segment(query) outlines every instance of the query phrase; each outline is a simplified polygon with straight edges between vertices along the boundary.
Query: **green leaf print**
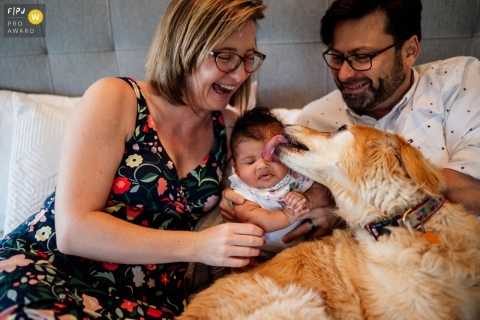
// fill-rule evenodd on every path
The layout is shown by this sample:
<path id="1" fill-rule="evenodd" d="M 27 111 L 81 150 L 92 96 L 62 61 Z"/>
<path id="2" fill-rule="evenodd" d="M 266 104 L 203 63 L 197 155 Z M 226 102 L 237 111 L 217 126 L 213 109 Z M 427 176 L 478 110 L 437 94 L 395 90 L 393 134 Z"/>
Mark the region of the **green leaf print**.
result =
<path id="1" fill-rule="evenodd" d="M 291 182 L 289 185 L 289 191 L 292 191 L 294 188 L 296 184 L 295 182 Z"/>
<path id="2" fill-rule="evenodd" d="M 187 181 L 183 183 L 184 187 L 188 188 L 195 187 L 199 184 L 197 179 L 197 182 L 189 180 L 187 180 Z"/>
<path id="3" fill-rule="evenodd" d="M 13 301 L 16 302 L 17 294 L 18 293 L 14 290 L 8 290 L 7 295 L 8 298 Z"/>
<path id="4" fill-rule="evenodd" d="M 196 171 L 193 171 L 189 173 L 198 180 L 200 180 L 200 179 Z"/>
<path id="5" fill-rule="evenodd" d="M 148 174 L 144 176 L 144 177 L 140 179 L 141 182 L 148 183 L 153 181 L 160 175 L 152 173 L 148 173 Z"/>
<path id="6" fill-rule="evenodd" d="M 137 126 L 135 130 L 135 136 L 139 136 L 140 134 L 140 126 Z"/>
<path id="7" fill-rule="evenodd" d="M 129 192 L 131 193 L 135 193 L 139 190 L 140 186 L 141 185 L 137 185 L 133 187 L 132 187 Z"/>
<path id="8" fill-rule="evenodd" d="M 117 203 L 116 205 L 107 207 L 105 208 L 105 212 L 108 213 L 118 212 L 121 208 L 125 206 L 125 204 L 123 203 Z"/>
<path id="9" fill-rule="evenodd" d="M 54 284 L 57 286 L 62 286 L 66 283 L 64 282 L 66 281 L 62 280 Z"/>
<path id="10" fill-rule="evenodd" d="M 98 273 L 93 276 L 93 277 L 107 279 L 113 285 L 115 285 L 115 279 L 112 273 L 110 272 L 98 272 Z"/>
<path id="11" fill-rule="evenodd" d="M 168 210 L 166 213 L 170 215 L 174 216 L 174 218 L 176 218 L 180 219 L 181 217 L 179 213 L 177 211 L 173 210 Z"/>
<path id="12" fill-rule="evenodd" d="M 56 274 L 56 272 L 53 268 L 47 267 L 45 268 L 47 272 L 52 274 Z"/>
<path id="13" fill-rule="evenodd" d="M 160 230 L 164 230 L 173 219 L 174 218 L 170 219 L 169 219 L 163 222 L 162 224 L 159 228 Z"/>
<path id="14" fill-rule="evenodd" d="M 139 305 L 137 308 L 137 312 L 142 316 L 144 316 L 144 313 L 141 307 Z"/>
<path id="15" fill-rule="evenodd" d="M 117 316 L 119 316 L 121 318 L 125 317 L 124 316 L 122 310 L 120 308 L 116 308 L 115 313 L 116 311 Z"/>

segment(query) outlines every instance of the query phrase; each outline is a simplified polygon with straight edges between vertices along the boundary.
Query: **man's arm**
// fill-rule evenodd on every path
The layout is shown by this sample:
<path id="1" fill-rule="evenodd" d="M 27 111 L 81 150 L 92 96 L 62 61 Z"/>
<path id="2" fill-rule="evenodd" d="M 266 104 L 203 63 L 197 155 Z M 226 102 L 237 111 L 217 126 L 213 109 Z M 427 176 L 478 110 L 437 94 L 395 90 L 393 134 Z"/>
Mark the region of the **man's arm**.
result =
<path id="1" fill-rule="evenodd" d="M 476 215 L 480 217 L 480 181 L 468 175 L 466 175 L 450 169 L 443 169 L 442 172 L 446 180 L 447 184 L 447 188 L 444 192 L 445 198 L 453 202 L 463 204 L 466 209 Z"/>
<path id="2" fill-rule="evenodd" d="M 315 181 L 313 184 L 304 194 L 307 199 L 307 208 L 312 209 L 326 206 L 333 202 L 333 197 L 329 189 L 323 185 Z"/>

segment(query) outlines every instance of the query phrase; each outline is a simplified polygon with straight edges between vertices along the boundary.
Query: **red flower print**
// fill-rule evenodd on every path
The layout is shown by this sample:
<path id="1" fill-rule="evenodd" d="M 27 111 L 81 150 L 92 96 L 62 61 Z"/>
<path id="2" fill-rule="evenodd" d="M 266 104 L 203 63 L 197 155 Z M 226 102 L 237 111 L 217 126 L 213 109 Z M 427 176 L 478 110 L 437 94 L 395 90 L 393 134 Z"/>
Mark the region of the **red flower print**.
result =
<path id="1" fill-rule="evenodd" d="M 48 258 L 46 257 L 48 256 L 44 253 L 40 251 L 38 251 L 37 254 L 38 255 L 44 259 Z"/>
<path id="2" fill-rule="evenodd" d="M 142 226 L 147 227 L 148 227 L 148 221 L 147 220 L 143 220 L 141 223 Z"/>
<path id="3" fill-rule="evenodd" d="M 129 312 L 132 312 L 134 308 L 138 306 L 138 304 L 132 301 L 126 300 L 124 298 L 124 301 L 120 307 L 121 308 L 125 309 Z"/>
<path id="4" fill-rule="evenodd" d="M 224 120 L 223 115 L 221 115 L 218 117 L 218 121 L 223 127 L 225 124 Z"/>
<path id="5" fill-rule="evenodd" d="M 147 115 L 147 123 L 148 127 L 154 129 L 152 130 L 159 131 L 156 128 L 155 124 L 151 115 Z"/>
<path id="6" fill-rule="evenodd" d="M 131 182 L 125 177 L 118 177 L 114 182 L 113 186 L 113 190 L 115 194 L 122 194 L 129 190 L 131 185 Z"/>
<path id="7" fill-rule="evenodd" d="M 157 266 L 154 264 L 146 264 L 145 267 L 149 270 L 156 270 Z"/>
<path id="8" fill-rule="evenodd" d="M 106 270 L 113 271 L 117 269 L 118 267 L 118 263 L 113 263 L 103 262 L 103 266 Z"/>
<path id="9" fill-rule="evenodd" d="M 165 273 L 160 276 L 162 277 L 161 281 L 165 286 L 170 282 L 166 273 Z"/>
<path id="10" fill-rule="evenodd" d="M 176 201 L 175 203 L 174 201 L 175 207 L 177 212 L 182 213 L 180 214 L 184 213 L 184 204 L 183 204 L 180 202 Z"/>
<path id="11" fill-rule="evenodd" d="M 203 160 L 200 165 L 206 165 L 206 163 L 207 163 L 209 158 L 209 154 L 207 154 L 207 155 Z"/>
<path id="12" fill-rule="evenodd" d="M 296 171 L 292 171 L 291 174 L 291 176 L 295 179 L 297 179 L 298 175 Z"/>
<path id="13" fill-rule="evenodd" d="M 157 318 L 160 318 L 158 317 L 162 316 L 163 312 L 157 309 L 149 308 L 147 311 L 147 315 Z"/>
<path id="14" fill-rule="evenodd" d="M 147 125 L 144 125 L 143 129 L 142 130 L 143 132 L 148 133 L 149 130 Z"/>
<path id="15" fill-rule="evenodd" d="M 167 189 L 168 184 L 167 180 L 162 177 L 158 181 L 158 185 L 157 189 L 158 195 L 162 195 Z"/>
<path id="16" fill-rule="evenodd" d="M 127 216 L 127 220 L 134 220 L 143 210 L 143 208 L 133 207 L 129 205 L 126 205 L 125 208 L 126 208 Z"/>

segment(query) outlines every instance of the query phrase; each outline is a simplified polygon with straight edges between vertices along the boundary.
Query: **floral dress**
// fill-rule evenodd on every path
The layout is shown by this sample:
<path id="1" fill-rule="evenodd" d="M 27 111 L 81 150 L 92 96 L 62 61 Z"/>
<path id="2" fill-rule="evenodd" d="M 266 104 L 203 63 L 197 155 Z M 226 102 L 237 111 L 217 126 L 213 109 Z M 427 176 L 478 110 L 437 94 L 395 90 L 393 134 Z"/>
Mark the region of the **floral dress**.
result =
<path id="1" fill-rule="evenodd" d="M 173 263 L 142 265 L 128 265 L 93 260 L 62 254 L 57 248 L 54 221 L 55 193 L 46 199 L 43 209 L 6 236 L 0 243 L 0 320 L 7 316 L 20 318 L 51 319 L 119 318 L 170 319 L 183 311 L 186 299 L 186 293 L 183 284 L 187 263 Z M 163 148 L 158 138 L 157 130 L 140 89 L 133 79 L 121 78 L 131 85 L 137 97 L 137 113 L 136 128 L 132 137 L 125 145 L 124 155 L 116 174 L 104 212 L 134 224 L 148 228 L 191 231 L 197 220 L 215 205 L 221 194 L 221 182 L 226 152 L 226 138 L 224 121 L 221 112 L 212 112 L 212 126 L 215 138 L 213 147 L 198 167 L 180 180 L 173 162 Z"/>

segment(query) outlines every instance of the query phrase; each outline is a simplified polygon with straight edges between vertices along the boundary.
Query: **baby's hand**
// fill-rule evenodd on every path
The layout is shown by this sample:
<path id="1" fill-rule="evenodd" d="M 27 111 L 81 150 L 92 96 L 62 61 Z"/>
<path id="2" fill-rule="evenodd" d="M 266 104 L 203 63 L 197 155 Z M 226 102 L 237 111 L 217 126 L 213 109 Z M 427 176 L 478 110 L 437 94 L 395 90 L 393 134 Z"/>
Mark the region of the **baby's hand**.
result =
<path id="1" fill-rule="evenodd" d="M 285 201 L 286 205 L 287 208 L 292 209 L 296 216 L 309 211 L 308 207 L 307 206 L 307 198 L 302 194 L 301 193 L 292 191 L 292 192 L 287 193 L 285 197 Z"/>

